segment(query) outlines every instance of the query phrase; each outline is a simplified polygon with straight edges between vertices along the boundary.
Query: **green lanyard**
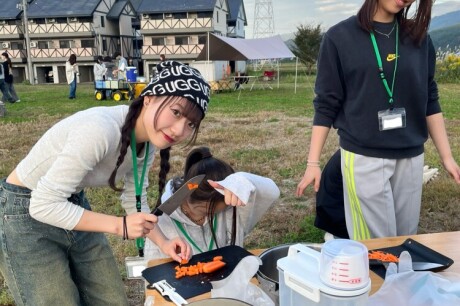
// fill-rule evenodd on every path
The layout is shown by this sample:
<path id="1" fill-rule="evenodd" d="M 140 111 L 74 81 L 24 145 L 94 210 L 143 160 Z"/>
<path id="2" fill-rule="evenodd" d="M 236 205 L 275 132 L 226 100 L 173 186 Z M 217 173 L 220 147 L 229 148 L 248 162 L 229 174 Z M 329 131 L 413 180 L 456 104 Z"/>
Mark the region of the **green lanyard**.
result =
<path id="1" fill-rule="evenodd" d="M 193 240 L 188 234 L 182 224 L 178 221 L 173 219 L 176 225 L 183 234 L 188 241 L 201 253 L 203 253 L 203 252 L 196 244 Z M 208 251 L 212 250 L 214 246 L 214 240 L 212 236 L 208 246 Z M 213 221 L 213 231 L 216 232 L 217 224 L 217 218 L 215 214 Z"/>
<path id="2" fill-rule="evenodd" d="M 370 33 L 370 35 L 374 50 L 376 57 L 379 70 L 380 77 L 387 92 L 389 97 L 389 103 L 392 108 L 394 102 L 393 98 L 395 79 L 397 68 L 399 52 L 399 27 L 397 21 L 395 21 L 396 23 L 396 32 L 395 51 L 396 55 L 394 67 L 393 77 L 391 89 L 390 89 L 384 73 L 383 71 L 383 67 L 381 58 L 375 37 L 375 36 L 372 30 Z"/>
<path id="3" fill-rule="evenodd" d="M 146 142 L 145 149 L 145 155 L 141 177 L 140 182 L 139 182 L 137 166 L 137 154 L 136 145 L 137 147 L 135 136 L 135 130 L 133 129 L 131 133 L 131 144 L 133 167 L 133 174 L 134 178 L 135 190 L 136 206 L 137 212 L 141 212 L 141 198 L 144 180 L 147 166 L 149 151 L 149 142 Z M 136 245 L 139 251 L 139 256 L 143 258 L 144 238 L 136 238 Z"/>

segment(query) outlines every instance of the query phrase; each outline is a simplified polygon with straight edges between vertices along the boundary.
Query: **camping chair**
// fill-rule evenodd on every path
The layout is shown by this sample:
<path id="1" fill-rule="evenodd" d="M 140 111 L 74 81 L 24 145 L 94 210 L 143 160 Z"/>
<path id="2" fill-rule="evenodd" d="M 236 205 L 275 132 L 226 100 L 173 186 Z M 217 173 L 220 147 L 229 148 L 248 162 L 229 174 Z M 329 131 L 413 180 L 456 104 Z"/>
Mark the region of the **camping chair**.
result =
<path id="1" fill-rule="evenodd" d="M 272 82 L 276 79 L 276 72 L 273 70 L 269 71 L 264 71 L 263 75 L 262 75 L 261 79 L 263 86 L 263 88 L 267 87 L 271 89 L 273 89 L 270 84 Z"/>
<path id="2" fill-rule="evenodd" d="M 247 84 L 249 82 L 249 78 L 248 78 L 246 73 L 238 73 L 237 77 L 235 77 L 235 82 L 234 89 L 235 91 L 239 89 L 244 89 L 243 84 Z"/>

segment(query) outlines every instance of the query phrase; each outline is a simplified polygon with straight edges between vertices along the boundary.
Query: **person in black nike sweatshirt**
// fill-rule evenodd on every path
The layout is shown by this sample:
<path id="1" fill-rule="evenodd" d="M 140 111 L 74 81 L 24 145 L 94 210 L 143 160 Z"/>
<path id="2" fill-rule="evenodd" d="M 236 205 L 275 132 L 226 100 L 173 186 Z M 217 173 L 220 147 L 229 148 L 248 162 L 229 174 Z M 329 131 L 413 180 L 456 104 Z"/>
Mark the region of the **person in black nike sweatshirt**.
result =
<path id="1" fill-rule="evenodd" d="M 460 185 L 460 169 L 452 155 L 439 102 L 437 85 L 434 79 L 435 69 L 435 51 L 427 31 L 431 16 L 432 0 L 419 0 L 413 17 L 408 18 L 409 10 L 416 0 L 365 0 L 357 15 L 349 18 L 330 28 L 323 37 L 318 62 L 318 73 L 315 88 L 316 96 L 314 100 L 315 113 L 306 171 L 296 190 L 296 195 L 300 196 L 308 185 L 312 184 L 317 192 L 321 177 L 320 162 L 321 152 L 331 127 L 338 129 L 341 151 L 341 163 L 344 186 L 344 199 L 347 230 L 350 238 L 357 240 L 381 237 L 416 234 L 418 228 L 423 180 L 424 144 L 430 135 L 437 149 L 444 168 Z"/>

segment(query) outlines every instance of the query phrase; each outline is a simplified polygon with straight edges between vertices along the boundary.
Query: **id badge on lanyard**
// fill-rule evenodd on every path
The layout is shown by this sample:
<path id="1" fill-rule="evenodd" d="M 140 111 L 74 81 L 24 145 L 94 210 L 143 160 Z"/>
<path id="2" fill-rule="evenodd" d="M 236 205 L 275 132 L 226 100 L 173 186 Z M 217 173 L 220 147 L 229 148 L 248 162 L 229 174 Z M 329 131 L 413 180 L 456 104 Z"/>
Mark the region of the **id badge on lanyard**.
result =
<path id="1" fill-rule="evenodd" d="M 404 108 L 392 108 L 394 109 L 389 109 L 381 111 L 378 112 L 379 128 L 380 131 L 382 131 L 401 128 L 405 128 L 406 126 L 406 112 Z"/>
<path id="2" fill-rule="evenodd" d="M 374 33 L 371 30 L 370 35 L 376 57 L 379 70 L 379 74 L 385 89 L 388 95 L 389 99 L 388 101 L 390 106 L 388 109 L 379 111 L 378 113 L 379 129 L 381 131 L 389 130 L 393 129 L 406 128 L 406 112 L 405 108 L 393 108 L 394 102 L 393 97 L 395 80 L 397 68 L 398 59 L 399 55 L 398 49 L 399 41 L 399 26 L 396 20 L 396 30 L 395 53 L 396 53 L 392 84 L 391 89 L 389 86 L 385 75 L 383 71 L 383 67 L 381 58 L 375 37 Z"/>

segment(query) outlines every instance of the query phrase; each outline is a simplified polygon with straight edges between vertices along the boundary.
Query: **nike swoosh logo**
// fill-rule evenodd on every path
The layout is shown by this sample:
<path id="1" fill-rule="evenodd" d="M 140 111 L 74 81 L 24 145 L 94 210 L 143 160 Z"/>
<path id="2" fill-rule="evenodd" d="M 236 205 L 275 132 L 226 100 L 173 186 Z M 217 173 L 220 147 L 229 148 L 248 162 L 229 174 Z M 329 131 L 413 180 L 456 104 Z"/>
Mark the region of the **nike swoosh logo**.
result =
<path id="1" fill-rule="evenodd" d="M 388 54 L 386 60 L 389 62 L 395 60 L 397 58 L 396 54 Z"/>

